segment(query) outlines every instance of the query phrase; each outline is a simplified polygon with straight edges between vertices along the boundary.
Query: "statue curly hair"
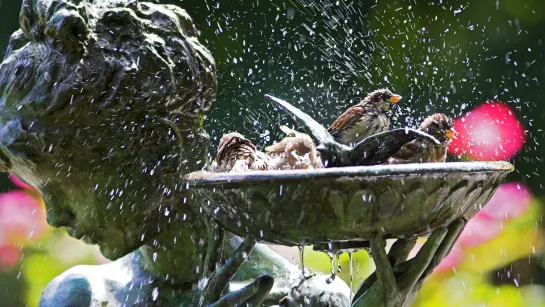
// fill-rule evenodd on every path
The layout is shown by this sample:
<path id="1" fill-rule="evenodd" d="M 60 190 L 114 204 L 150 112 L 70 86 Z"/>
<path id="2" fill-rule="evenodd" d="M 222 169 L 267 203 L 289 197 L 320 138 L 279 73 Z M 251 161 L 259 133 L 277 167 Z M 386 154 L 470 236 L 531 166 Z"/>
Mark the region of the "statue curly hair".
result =
<path id="1" fill-rule="evenodd" d="M 147 214 L 160 207 L 174 206 L 181 201 L 167 192 L 178 188 L 176 184 L 183 174 L 200 169 L 205 165 L 209 137 L 202 128 L 204 114 L 210 107 L 215 97 L 216 87 L 215 63 L 210 53 L 197 39 L 197 31 L 186 11 L 176 6 L 132 1 L 98 0 L 24 0 L 20 16 L 20 29 L 12 35 L 4 60 L 0 65 L 0 167 L 17 175 L 40 191 L 48 208 L 48 222 L 55 227 L 66 227 L 72 236 L 100 244 L 104 255 L 114 260 L 145 243 L 120 230 L 126 225 L 138 227 L 155 222 L 149 213 L 140 220 L 133 220 L 135 209 Z M 110 245 L 104 242 L 106 234 L 118 243 Z"/>

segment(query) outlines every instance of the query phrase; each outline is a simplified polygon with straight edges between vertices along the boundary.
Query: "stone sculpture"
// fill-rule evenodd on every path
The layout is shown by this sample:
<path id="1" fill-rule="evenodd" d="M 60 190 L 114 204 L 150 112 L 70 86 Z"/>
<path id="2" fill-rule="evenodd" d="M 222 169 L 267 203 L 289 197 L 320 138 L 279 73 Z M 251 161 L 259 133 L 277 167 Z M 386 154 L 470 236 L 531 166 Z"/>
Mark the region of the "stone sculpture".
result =
<path id="1" fill-rule="evenodd" d="M 195 26 L 186 11 L 176 6 L 134 1 L 100 0 L 24 0 L 20 17 L 20 29 L 13 34 L 0 69 L 0 158 L 2 170 L 14 173 L 41 192 L 47 207 L 48 222 L 55 227 L 65 227 L 70 235 L 91 244 L 98 244 L 103 254 L 115 262 L 102 266 L 78 266 L 57 277 L 45 290 L 40 306 L 87 306 L 91 304 L 150 306 L 192 306 L 200 300 L 201 290 L 206 290 L 205 274 L 215 270 L 221 244 L 211 251 L 209 234 L 209 223 L 204 214 L 192 210 L 186 205 L 190 195 L 182 193 L 181 179 L 183 175 L 204 167 L 209 139 L 202 127 L 203 116 L 214 100 L 216 88 L 215 63 L 209 51 L 199 43 Z M 298 284 L 299 269 L 259 245 L 251 256 L 268 260 L 267 265 L 278 276 L 271 294 L 286 295 L 293 284 Z M 251 281 L 267 270 L 260 265 L 258 271 L 250 260 L 246 265 L 252 274 L 243 274 L 242 279 Z M 348 300 L 347 286 L 341 283 L 330 291 Z M 234 242 L 234 247 L 227 246 L 225 254 L 230 255 L 240 242 L 228 234 L 225 242 Z M 271 290 L 267 277 L 256 280 L 265 284 L 256 288 Z M 231 294 L 218 303 L 244 300 Z"/>

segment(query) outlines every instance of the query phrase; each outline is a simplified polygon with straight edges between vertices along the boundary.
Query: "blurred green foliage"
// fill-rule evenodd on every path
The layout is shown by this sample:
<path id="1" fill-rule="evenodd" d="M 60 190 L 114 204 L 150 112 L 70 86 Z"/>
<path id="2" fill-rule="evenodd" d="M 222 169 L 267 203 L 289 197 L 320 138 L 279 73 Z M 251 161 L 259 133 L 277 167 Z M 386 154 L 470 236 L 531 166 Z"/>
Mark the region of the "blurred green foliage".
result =
<path id="1" fill-rule="evenodd" d="M 21 256 L 19 261 L 15 267 L 9 268 L 0 267 L 0 284 L 2 286 L 2 292 L 0 292 L 1 306 L 17 307 L 18 306 L 37 306 L 42 292 L 49 282 L 54 278 L 73 266 L 77 265 L 94 264 L 99 264 L 107 261 L 99 253 L 98 247 L 88 245 L 81 241 L 69 237 L 64 230 L 56 229 L 50 231 L 47 235 L 40 239 L 23 246 Z"/>
<path id="2" fill-rule="evenodd" d="M 19 269 L 21 276 L 26 282 L 25 302 L 29 306 L 37 306 L 43 290 L 51 280 L 73 266 L 78 265 L 89 265 L 101 263 L 105 261 L 100 254 L 96 246 L 90 246 L 81 241 L 69 237 L 64 230 L 56 229 L 51 232 L 48 236 L 33 244 L 26 246 L 25 251 L 24 258 Z"/>

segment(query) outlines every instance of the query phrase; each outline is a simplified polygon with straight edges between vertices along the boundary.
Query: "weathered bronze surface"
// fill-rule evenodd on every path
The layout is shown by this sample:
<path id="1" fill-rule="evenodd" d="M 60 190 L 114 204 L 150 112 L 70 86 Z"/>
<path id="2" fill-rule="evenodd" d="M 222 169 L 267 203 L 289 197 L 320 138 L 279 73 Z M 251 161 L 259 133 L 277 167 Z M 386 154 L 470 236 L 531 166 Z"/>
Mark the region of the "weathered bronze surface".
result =
<path id="1" fill-rule="evenodd" d="M 313 170 L 265 171 L 234 174 L 207 174 L 206 178 L 195 178 L 203 173 L 187 175 L 186 188 L 195 191 L 195 203 L 204 208 L 227 230 L 242 236 L 250 234 L 262 241 L 287 245 L 317 244 L 338 241 L 366 241 L 371 232 L 378 231 L 388 238 L 397 238 L 428 234 L 439 226 L 447 225 L 456 218 L 469 219 L 486 203 L 500 183 L 502 178 L 514 168 L 508 162 L 457 162 L 453 163 L 439 163 L 333 168 Z"/>

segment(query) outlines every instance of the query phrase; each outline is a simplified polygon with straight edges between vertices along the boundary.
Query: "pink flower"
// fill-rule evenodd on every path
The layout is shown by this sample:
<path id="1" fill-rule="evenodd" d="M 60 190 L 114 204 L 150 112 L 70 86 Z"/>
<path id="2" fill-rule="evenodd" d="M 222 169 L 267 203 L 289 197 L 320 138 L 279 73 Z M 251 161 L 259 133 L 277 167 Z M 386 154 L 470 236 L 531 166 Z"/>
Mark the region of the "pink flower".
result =
<path id="1" fill-rule="evenodd" d="M 511 183 L 502 184 L 494 194 L 487 204 L 477 215 L 486 215 L 495 220 L 500 221 L 506 221 L 519 216 L 528 210 L 532 196 L 530 190 L 522 183 L 513 182 Z"/>
<path id="2" fill-rule="evenodd" d="M 21 254 L 21 250 L 19 248 L 4 246 L 0 246 L 0 270 L 2 269 L 6 270 L 14 267 L 17 263 L 20 258 Z"/>
<path id="3" fill-rule="evenodd" d="M 13 174 L 10 174 L 10 177 L 9 177 L 13 184 L 14 184 L 18 187 L 22 189 L 28 190 L 32 190 L 35 188 L 33 188 L 29 185 L 24 182 Z"/>
<path id="4" fill-rule="evenodd" d="M 501 185 L 484 208 L 480 211 L 469 221 L 449 255 L 445 258 L 435 270 L 436 271 L 451 269 L 464 260 L 464 254 L 466 249 L 478 246 L 497 237 L 504 230 L 504 223 L 519 216 L 528 210 L 530 205 L 531 195 L 529 189 L 521 183 L 510 183 Z"/>
<path id="5" fill-rule="evenodd" d="M 0 268 L 9 269 L 15 266 L 21 254 L 21 249 L 13 246 L 17 246 L 21 247 L 28 242 L 35 240 L 42 236 L 50 229 L 46 222 L 45 206 L 41 197 L 37 190 L 24 183 L 12 175 L 11 180 L 19 187 L 24 190 L 13 190 L 7 193 L 0 194 Z"/>
<path id="6" fill-rule="evenodd" d="M 0 246 L 5 246 L 13 244 L 26 242 L 35 237 L 41 236 L 47 228 L 45 217 L 45 211 L 39 202 L 27 192 L 15 190 L 7 193 L 0 194 L 0 230 Z"/>
<path id="7" fill-rule="evenodd" d="M 521 149 L 525 142 L 526 138 L 523 127 L 512 110 L 506 105 L 500 102 L 491 102 L 480 105 L 472 111 L 455 120 L 454 127 L 458 134 L 449 147 L 449 153 L 456 155 L 465 155 L 475 160 L 505 160 L 513 158 L 516 153 Z"/>

